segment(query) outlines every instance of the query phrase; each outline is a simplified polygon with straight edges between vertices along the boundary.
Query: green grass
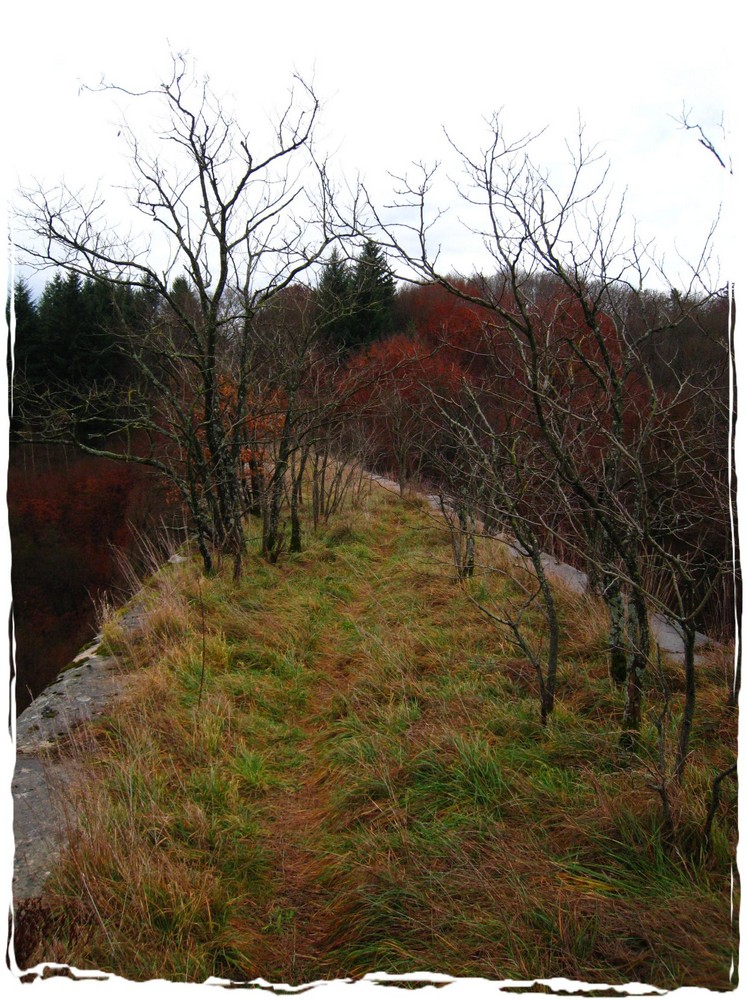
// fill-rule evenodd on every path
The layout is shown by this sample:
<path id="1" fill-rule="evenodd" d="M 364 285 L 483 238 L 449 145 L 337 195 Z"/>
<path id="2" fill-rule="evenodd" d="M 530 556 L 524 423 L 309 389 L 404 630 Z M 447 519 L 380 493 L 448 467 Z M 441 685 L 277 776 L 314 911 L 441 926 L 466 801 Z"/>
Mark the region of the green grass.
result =
<path id="1" fill-rule="evenodd" d="M 345 511 L 308 539 L 304 551 L 271 566 L 252 556 L 238 585 L 228 567 L 210 580 L 201 578 L 197 561 L 163 569 L 148 582 L 148 617 L 141 635 L 125 639 L 111 623 L 111 640 L 138 678 L 130 696 L 91 732 L 88 777 L 80 806 L 81 832 L 54 873 L 48 897 L 63 930 L 39 946 L 39 957 L 117 972 L 124 977 L 199 981 L 209 975 L 299 982 L 383 970 L 393 973 L 426 970 L 493 979 L 564 976 L 584 981 L 726 988 L 738 928 L 730 923 L 729 885 L 737 832 L 735 783 L 725 783 L 710 856 L 702 858 L 697 847 L 712 779 L 735 751 L 736 713 L 727 707 L 721 670 L 707 666 L 701 675 L 693 751 L 682 789 L 671 789 L 677 842 L 663 840 L 659 800 L 651 787 L 657 758 L 655 689 L 637 755 L 623 759 L 617 743 L 623 694 L 608 680 L 599 610 L 587 599 L 562 596 L 563 637 L 556 708 L 546 727 L 541 727 L 535 677 L 508 638 L 492 628 L 455 582 L 447 539 L 422 506 L 375 490 L 359 509 Z M 512 579 L 487 567 L 471 585 L 483 601 L 502 602 L 515 594 Z M 672 748 L 680 707 L 676 691 L 667 742 Z M 481 566 L 498 556 L 494 542 L 479 550 Z"/>

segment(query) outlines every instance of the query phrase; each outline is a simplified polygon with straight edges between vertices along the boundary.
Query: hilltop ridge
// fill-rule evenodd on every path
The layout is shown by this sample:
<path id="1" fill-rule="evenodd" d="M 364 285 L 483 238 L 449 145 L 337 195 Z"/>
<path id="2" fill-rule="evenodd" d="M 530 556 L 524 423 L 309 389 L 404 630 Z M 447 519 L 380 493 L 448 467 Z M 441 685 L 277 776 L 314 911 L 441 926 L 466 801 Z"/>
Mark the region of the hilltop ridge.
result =
<path id="1" fill-rule="evenodd" d="M 374 486 L 310 537 L 306 549 L 274 565 L 252 557 L 241 582 L 232 582 L 230 565 L 206 579 L 195 560 L 164 567 L 143 584 L 139 628 L 129 631 L 114 617 L 102 627 L 103 652 L 115 656 L 132 683 L 104 717 L 74 732 L 55 752 L 62 758 L 86 759 L 89 776 L 77 802 L 78 831 L 44 889 L 45 933 L 24 958 L 65 962 L 133 978 L 265 980 L 296 983 L 379 970 L 395 973 L 421 970 L 494 979 L 570 978 L 599 983 L 645 982 L 665 988 L 688 984 L 729 990 L 730 959 L 737 953 L 729 887 L 736 832 L 735 788 L 725 786 L 706 855 L 700 842 L 712 780 L 734 755 L 737 711 L 726 702 L 725 654 L 708 651 L 700 668 L 699 710 L 686 782 L 672 791 L 675 839 L 667 839 L 656 784 L 659 757 L 657 679 L 652 677 L 651 707 L 635 756 L 623 754 L 618 743 L 621 695 L 607 673 L 605 615 L 589 595 L 557 589 L 563 631 L 556 707 L 546 726 L 541 726 L 534 673 L 507 636 L 488 623 L 468 594 L 511 602 L 521 594 L 522 574 L 497 540 L 479 539 L 476 576 L 458 585 L 445 532 L 420 498 L 400 498 Z M 663 664 L 673 706 L 664 731 L 666 753 L 674 735 L 682 689 L 678 665 Z M 543 646 L 542 617 L 528 609 L 536 643 Z"/>

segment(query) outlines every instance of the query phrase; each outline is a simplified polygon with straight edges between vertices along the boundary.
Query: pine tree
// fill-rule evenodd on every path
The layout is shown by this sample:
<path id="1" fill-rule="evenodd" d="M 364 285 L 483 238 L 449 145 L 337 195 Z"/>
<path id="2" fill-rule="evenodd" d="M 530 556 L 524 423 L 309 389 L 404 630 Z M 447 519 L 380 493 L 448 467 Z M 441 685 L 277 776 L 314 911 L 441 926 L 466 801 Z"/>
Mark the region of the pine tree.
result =
<path id="1" fill-rule="evenodd" d="M 7 356 L 6 360 L 9 386 L 17 377 L 30 378 L 39 377 L 38 366 L 38 360 L 41 355 L 39 347 L 40 326 L 36 307 L 27 284 L 22 278 L 16 282 L 13 294 L 13 306 L 15 323 L 13 341 L 8 338 Z M 9 401 L 9 410 L 15 427 L 18 416 L 18 407 L 12 392 Z M 6 322 L 10 330 L 10 296 L 6 303 Z"/>
<path id="2" fill-rule="evenodd" d="M 375 241 L 367 240 L 357 260 L 354 273 L 354 285 L 355 307 L 349 346 L 357 348 L 381 339 L 393 332 L 395 311 L 395 281 L 383 251 Z"/>
<path id="3" fill-rule="evenodd" d="M 39 303 L 38 312 L 40 335 L 35 356 L 28 358 L 34 370 L 39 373 L 45 382 L 63 382 L 76 385 L 81 383 L 80 366 L 80 353 L 78 349 L 79 334 L 83 321 L 83 302 L 82 283 L 78 274 L 70 273 L 65 277 L 58 273 L 45 287 Z"/>
<path id="4" fill-rule="evenodd" d="M 29 356 L 34 354 L 37 349 L 39 334 L 39 325 L 36 307 L 27 284 L 23 279 L 19 279 L 14 286 L 13 303 L 15 318 L 14 341 L 15 368 L 25 370 L 27 366 Z M 6 304 L 6 322 L 10 324 L 10 298 Z"/>
<path id="5" fill-rule="evenodd" d="M 333 347 L 347 349 L 350 345 L 350 338 L 355 307 L 353 296 L 354 288 L 353 276 L 348 265 L 335 248 L 325 266 L 318 284 L 316 300 L 317 325 L 325 338 Z"/>
<path id="6" fill-rule="evenodd" d="M 149 313 L 147 292 L 124 287 L 114 289 L 100 281 L 89 278 L 84 281 L 74 272 L 64 276 L 57 274 L 45 287 L 37 305 L 33 303 L 27 287 L 22 281 L 16 285 L 14 300 L 16 319 L 14 346 L 15 365 L 13 369 L 15 421 L 30 419 L 48 392 L 53 393 L 59 405 L 64 406 L 105 385 L 130 385 L 134 377 L 132 358 L 125 345 L 124 329 L 148 322 Z M 104 422 L 99 425 L 91 418 L 90 429 L 107 430 Z M 107 418 L 107 407 L 101 406 L 98 411 L 103 421 Z M 8 360 L 10 373 L 10 350 Z"/>

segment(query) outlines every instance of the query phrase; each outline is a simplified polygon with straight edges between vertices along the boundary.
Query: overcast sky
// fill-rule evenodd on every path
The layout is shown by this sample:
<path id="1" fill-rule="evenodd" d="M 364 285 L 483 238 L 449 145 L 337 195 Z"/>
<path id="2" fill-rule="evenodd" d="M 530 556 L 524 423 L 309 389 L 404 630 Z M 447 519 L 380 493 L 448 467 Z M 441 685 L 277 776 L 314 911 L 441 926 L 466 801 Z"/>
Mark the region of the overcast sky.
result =
<path id="1" fill-rule="evenodd" d="M 513 4 L 467 0 L 461 3 L 381 0 L 378 4 L 288 0 L 273 7 L 252 2 L 171 3 L 137 0 L 118 6 L 80 0 L 14 4 L 2 25 L 6 147 L 5 186 L 8 191 L 36 176 L 50 184 L 62 177 L 77 186 L 116 176 L 122 165 L 123 146 L 117 142 L 118 111 L 109 97 L 79 91 L 103 78 L 135 88 L 157 84 L 168 74 L 171 52 L 190 52 L 200 73 L 209 75 L 215 92 L 234 96 L 239 117 L 251 124 L 283 105 L 294 70 L 313 82 L 324 105 L 319 139 L 340 173 L 352 178 L 359 171 L 382 201 L 392 191 L 387 172 L 402 173 L 413 160 L 438 161 L 448 156 L 443 127 L 467 150 L 477 150 L 486 137 L 484 118 L 500 108 L 510 137 L 550 125 L 544 153 L 550 164 L 576 130 L 578 115 L 586 123 L 587 137 L 608 153 L 617 190 L 627 190 L 627 208 L 665 252 L 675 244 L 686 256 L 695 254 L 725 198 L 727 177 L 712 157 L 674 121 L 684 104 L 722 150 L 732 151 L 732 136 L 722 136 L 719 121 L 732 128 L 735 31 L 729 25 L 737 4 L 635 1 L 619 5 L 585 2 Z M 455 222 L 443 250 L 453 265 L 469 270 L 478 252 Z M 725 257 L 728 224 L 720 251 Z"/>

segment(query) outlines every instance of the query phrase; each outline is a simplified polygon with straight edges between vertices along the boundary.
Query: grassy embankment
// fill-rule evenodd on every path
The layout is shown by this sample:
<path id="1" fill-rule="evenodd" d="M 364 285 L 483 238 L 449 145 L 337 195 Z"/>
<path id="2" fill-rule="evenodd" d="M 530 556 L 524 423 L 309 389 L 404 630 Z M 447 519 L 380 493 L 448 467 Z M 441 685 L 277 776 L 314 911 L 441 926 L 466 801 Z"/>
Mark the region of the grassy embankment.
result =
<path id="1" fill-rule="evenodd" d="M 161 977 L 202 981 L 206 976 L 300 982 L 372 971 L 437 971 L 495 979 L 564 976 L 594 982 L 730 987 L 728 972 L 738 942 L 730 917 L 730 860 L 734 856 L 735 786 L 726 780 L 709 859 L 696 857 L 712 779 L 735 755 L 736 717 L 726 703 L 724 661 L 701 668 L 693 753 L 682 790 L 671 788 L 678 844 L 666 850 L 659 832 L 660 804 L 651 787 L 657 755 L 655 683 L 639 757 L 625 761 L 617 749 L 622 695 L 607 678 L 604 619 L 590 599 L 560 593 L 564 634 L 558 702 L 549 726 L 541 728 L 534 677 L 511 644 L 489 625 L 456 585 L 444 533 L 418 502 L 406 502 L 377 489 L 310 538 L 305 552 L 272 566 L 253 558 L 239 586 L 225 573 L 202 579 L 197 560 L 163 569 L 144 586 L 148 611 L 142 633 L 124 644 L 115 619 L 106 626 L 106 640 L 138 676 L 131 695 L 105 719 L 75 741 L 98 779 L 87 783 L 79 809 L 82 834 L 54 874 L 49 894 L 54 930 L 32 956 L 139 978 Z M 472 585 L 501 599 L 516 587 L 508 574 L 482 570 Z M 680 669 L 670 664 L 666 672 L 674 693 L 668 736 L 673 745 L 679 707 Z M 480 563 L 508 568 L 498 543 L 481 542 Z"/>

